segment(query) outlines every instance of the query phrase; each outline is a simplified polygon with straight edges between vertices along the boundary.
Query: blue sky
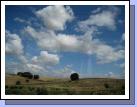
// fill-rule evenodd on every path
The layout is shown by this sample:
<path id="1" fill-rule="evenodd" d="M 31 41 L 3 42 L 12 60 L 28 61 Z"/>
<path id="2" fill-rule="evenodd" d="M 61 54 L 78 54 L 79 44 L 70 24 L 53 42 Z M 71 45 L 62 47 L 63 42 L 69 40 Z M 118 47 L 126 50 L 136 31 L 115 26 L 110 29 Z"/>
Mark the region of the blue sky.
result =
<path id="1" fill-rule="evenodd" d="M 6 21 L 6 67 L 6 72 L 13 73 L 19 72 L 19 71 L 23 72 L 28 71 L 33 73 L 47 76 L 60 77 L 69 77 L 70 73 L 76 72 L 80 74 L 80 77 L 105 77 L 124 78 L 124 51 L 124 47 L 125 38 L 124 40 L 125 24 L 125 10 L 123 5 L 119 6 L 93 5 L 86 6 L 81 5 L 67 6 L 33 6 L 6 6 L 6 11 L 5 15 Z"/>

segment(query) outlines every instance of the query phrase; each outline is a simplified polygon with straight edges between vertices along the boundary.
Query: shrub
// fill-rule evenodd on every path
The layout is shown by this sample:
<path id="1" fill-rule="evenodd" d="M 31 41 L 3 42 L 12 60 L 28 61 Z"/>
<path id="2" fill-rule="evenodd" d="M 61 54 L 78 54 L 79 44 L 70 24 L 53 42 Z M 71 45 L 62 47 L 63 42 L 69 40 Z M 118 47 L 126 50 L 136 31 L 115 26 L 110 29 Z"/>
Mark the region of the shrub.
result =
<path id="1" fill-rule="evenodd" d="M 26 72 L 22 73 L 23 78 L 24 77 L 28 77 L 26 78 L 32 79 L 33 77 L 33 75 L 29 72 Z"/>
<path id="2" fill-rule="evenodd" d="M 70 78 L 72 81 L 79 80 L 79 75 L 76 73 L 72 73 L 74 74 L 71 74 Z"/>
<path id="3" fill-rule="evenodd" d="M 90 95 L 93 95 L 94 91 L 92 91 L 91 90 Z"/>
<path id="4" fill-rule="evenodd" d="M 22 86 L 17 87 L 20 89 L 21 89 L 24 87 Z"/>
<path id="5" fill-rule="evenodd" d="M 40 95 L 41 94 L 41 90 L 42 89 L 38 88 L 36 90 L 37 95 Z"/>
<path id="6" fill-rule="evenodd" d="M 33 87 L 28 87 L 28 90 L 31 91 L 35 90 L 35 88 Z"/>
<path id="7" fill-rule="evenodd" d="M 43 87 L 41 89 L 40 87 L 36 89 L 37 96 L 38 95 L 47 95 L 48 93 L 47 89 Z"/>
<path id="8" fill-rule="evenodd" d="M 19 87 L 17 86 L 15 86 L 15 89 L 19 89 Z"/>
<path id="9" fill-rule="evenodd" d="M 21 76 L 22 74 L 22 72 L 17 72 L 17 75 Z"/>
<path id="10" fill-rule="evenodd" d="M 22 83 L 20 81 L 16 81 L 16 85 L 20 85 Z"/>
<path id="11" fill-rule="evenodd" d="M 121 90 L 125 90 L 125 86 L 123 84 L 121 88 L 123 89 Z"/>
<path id="12" fill-rule="evenodd" d="M 121 90 L 120 93 L 121 95 L 125 95 L 125 90 Z"/>
<path id="13" fill-rule="evenodd" d="M 28 78 L 31 79 L 33 78 L 33 75 L 28 75 Z"/>
<path id="14" fill-rule="evenodd" d="M 8 87 L 11 89 L 15 89 L 17 87 L 13 86 Z"/>
<path id="15" fill-rule="evenodd" d="M 5 87 L 7 90 L 9 88 L 7 84 Z"/>
<path id="16" fill-rule="evenodd" d="M 26 82 L 29 83 L 29 80 L 27 78 Z"/>
<path id="17" fill-rule="evenodd" d="M 71 95 L 75 94 L 75 91 L 74 90 L 64 89 L 64 93 L 66 93 L 66 95 Z"/>
<path id="18" fill-rule="evenodd" d="M 105 88 L 109 88 L 109 86 L 106 82 L 104 85 Z"/>
<path id="19" fill-rule="evenodd" d="M 6 95 L 19 95 L 20 93 L 20 89 L 6 89 L 5 92 Z"/>
<path id="20" fill-rule="evenodd" d="M 14 89 L 12 90 L 11 91 L 12 95 L 19 95 L 20 94 L 20 90 L 18 89 Z"/>
<path id="21" fill-rule="evenodd" d="M 39 75 L 34 75 L 34 79 L 39 79 Z"/>

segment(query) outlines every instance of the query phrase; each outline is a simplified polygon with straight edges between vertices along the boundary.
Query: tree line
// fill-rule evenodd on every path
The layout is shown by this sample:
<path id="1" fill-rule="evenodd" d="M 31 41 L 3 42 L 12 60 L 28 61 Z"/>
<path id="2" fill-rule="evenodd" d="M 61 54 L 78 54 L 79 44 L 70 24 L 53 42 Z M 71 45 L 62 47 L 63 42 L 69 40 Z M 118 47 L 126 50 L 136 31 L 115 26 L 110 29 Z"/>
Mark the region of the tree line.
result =
<path id="1" fill-rule="evenodd" d="M 33 75 L 32 73 L 28 72 L 17 72 L 17 75 L 20 76 L 25 77 L 29 79 L 39 79 L 39 75 Z"/>
<path id="2" fill-rule="evenodd" d="M 33 75 L 32 73 L 28 72 L 18 72 L 17 74 L 18 76 L 27 77 L 29 79 L 39 79 L 39 75 Z M 78 73 L 73 73 L 70 75 L 70 79 L 73 81 L 79 80 L 79 76 Z"/>

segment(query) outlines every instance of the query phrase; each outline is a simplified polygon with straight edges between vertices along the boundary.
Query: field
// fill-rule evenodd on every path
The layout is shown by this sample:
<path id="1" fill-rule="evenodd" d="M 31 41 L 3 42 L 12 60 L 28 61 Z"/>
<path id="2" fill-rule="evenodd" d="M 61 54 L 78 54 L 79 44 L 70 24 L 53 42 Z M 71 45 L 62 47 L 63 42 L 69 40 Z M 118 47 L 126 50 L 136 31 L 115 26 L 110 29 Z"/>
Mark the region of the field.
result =
<path id="1" fill-rule="evenodd" d="M 16 75 L 6 74 L 5 87 L 5 94 L 8 95 L 124 95 L 125 93 L 125 80 L 123 79 L 102 78 L 83 78 L 79 80 L 75 81 L 72 81 L 69 79 L 62 78 L 64 79 L 57 78 L 53 78 L 45 77 L 38 79 L 40 80 L 29 79 L 22 77 Z"/>

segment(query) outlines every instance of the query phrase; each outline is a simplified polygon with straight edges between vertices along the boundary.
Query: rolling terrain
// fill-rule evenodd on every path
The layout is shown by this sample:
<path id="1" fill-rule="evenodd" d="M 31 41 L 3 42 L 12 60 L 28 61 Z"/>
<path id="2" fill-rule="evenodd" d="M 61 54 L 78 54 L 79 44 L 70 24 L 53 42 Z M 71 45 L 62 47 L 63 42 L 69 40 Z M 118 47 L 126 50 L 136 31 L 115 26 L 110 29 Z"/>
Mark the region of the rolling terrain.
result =
<path id="1" fill-rule="evenodd" d="M 75 81 L 71 81 L 70 79 L 64 78 L 56 78 L 42 77 L 37 80 L 33 79 L 28 79 L 24 77 L 21 77 L 16 75 L 6 74 L 5 87 L 5 91 L 7 95 L 124 95 L 125 93 L 125 80 L 123 79 L 102 78 L 83 78 L 79 80 Z"/>

